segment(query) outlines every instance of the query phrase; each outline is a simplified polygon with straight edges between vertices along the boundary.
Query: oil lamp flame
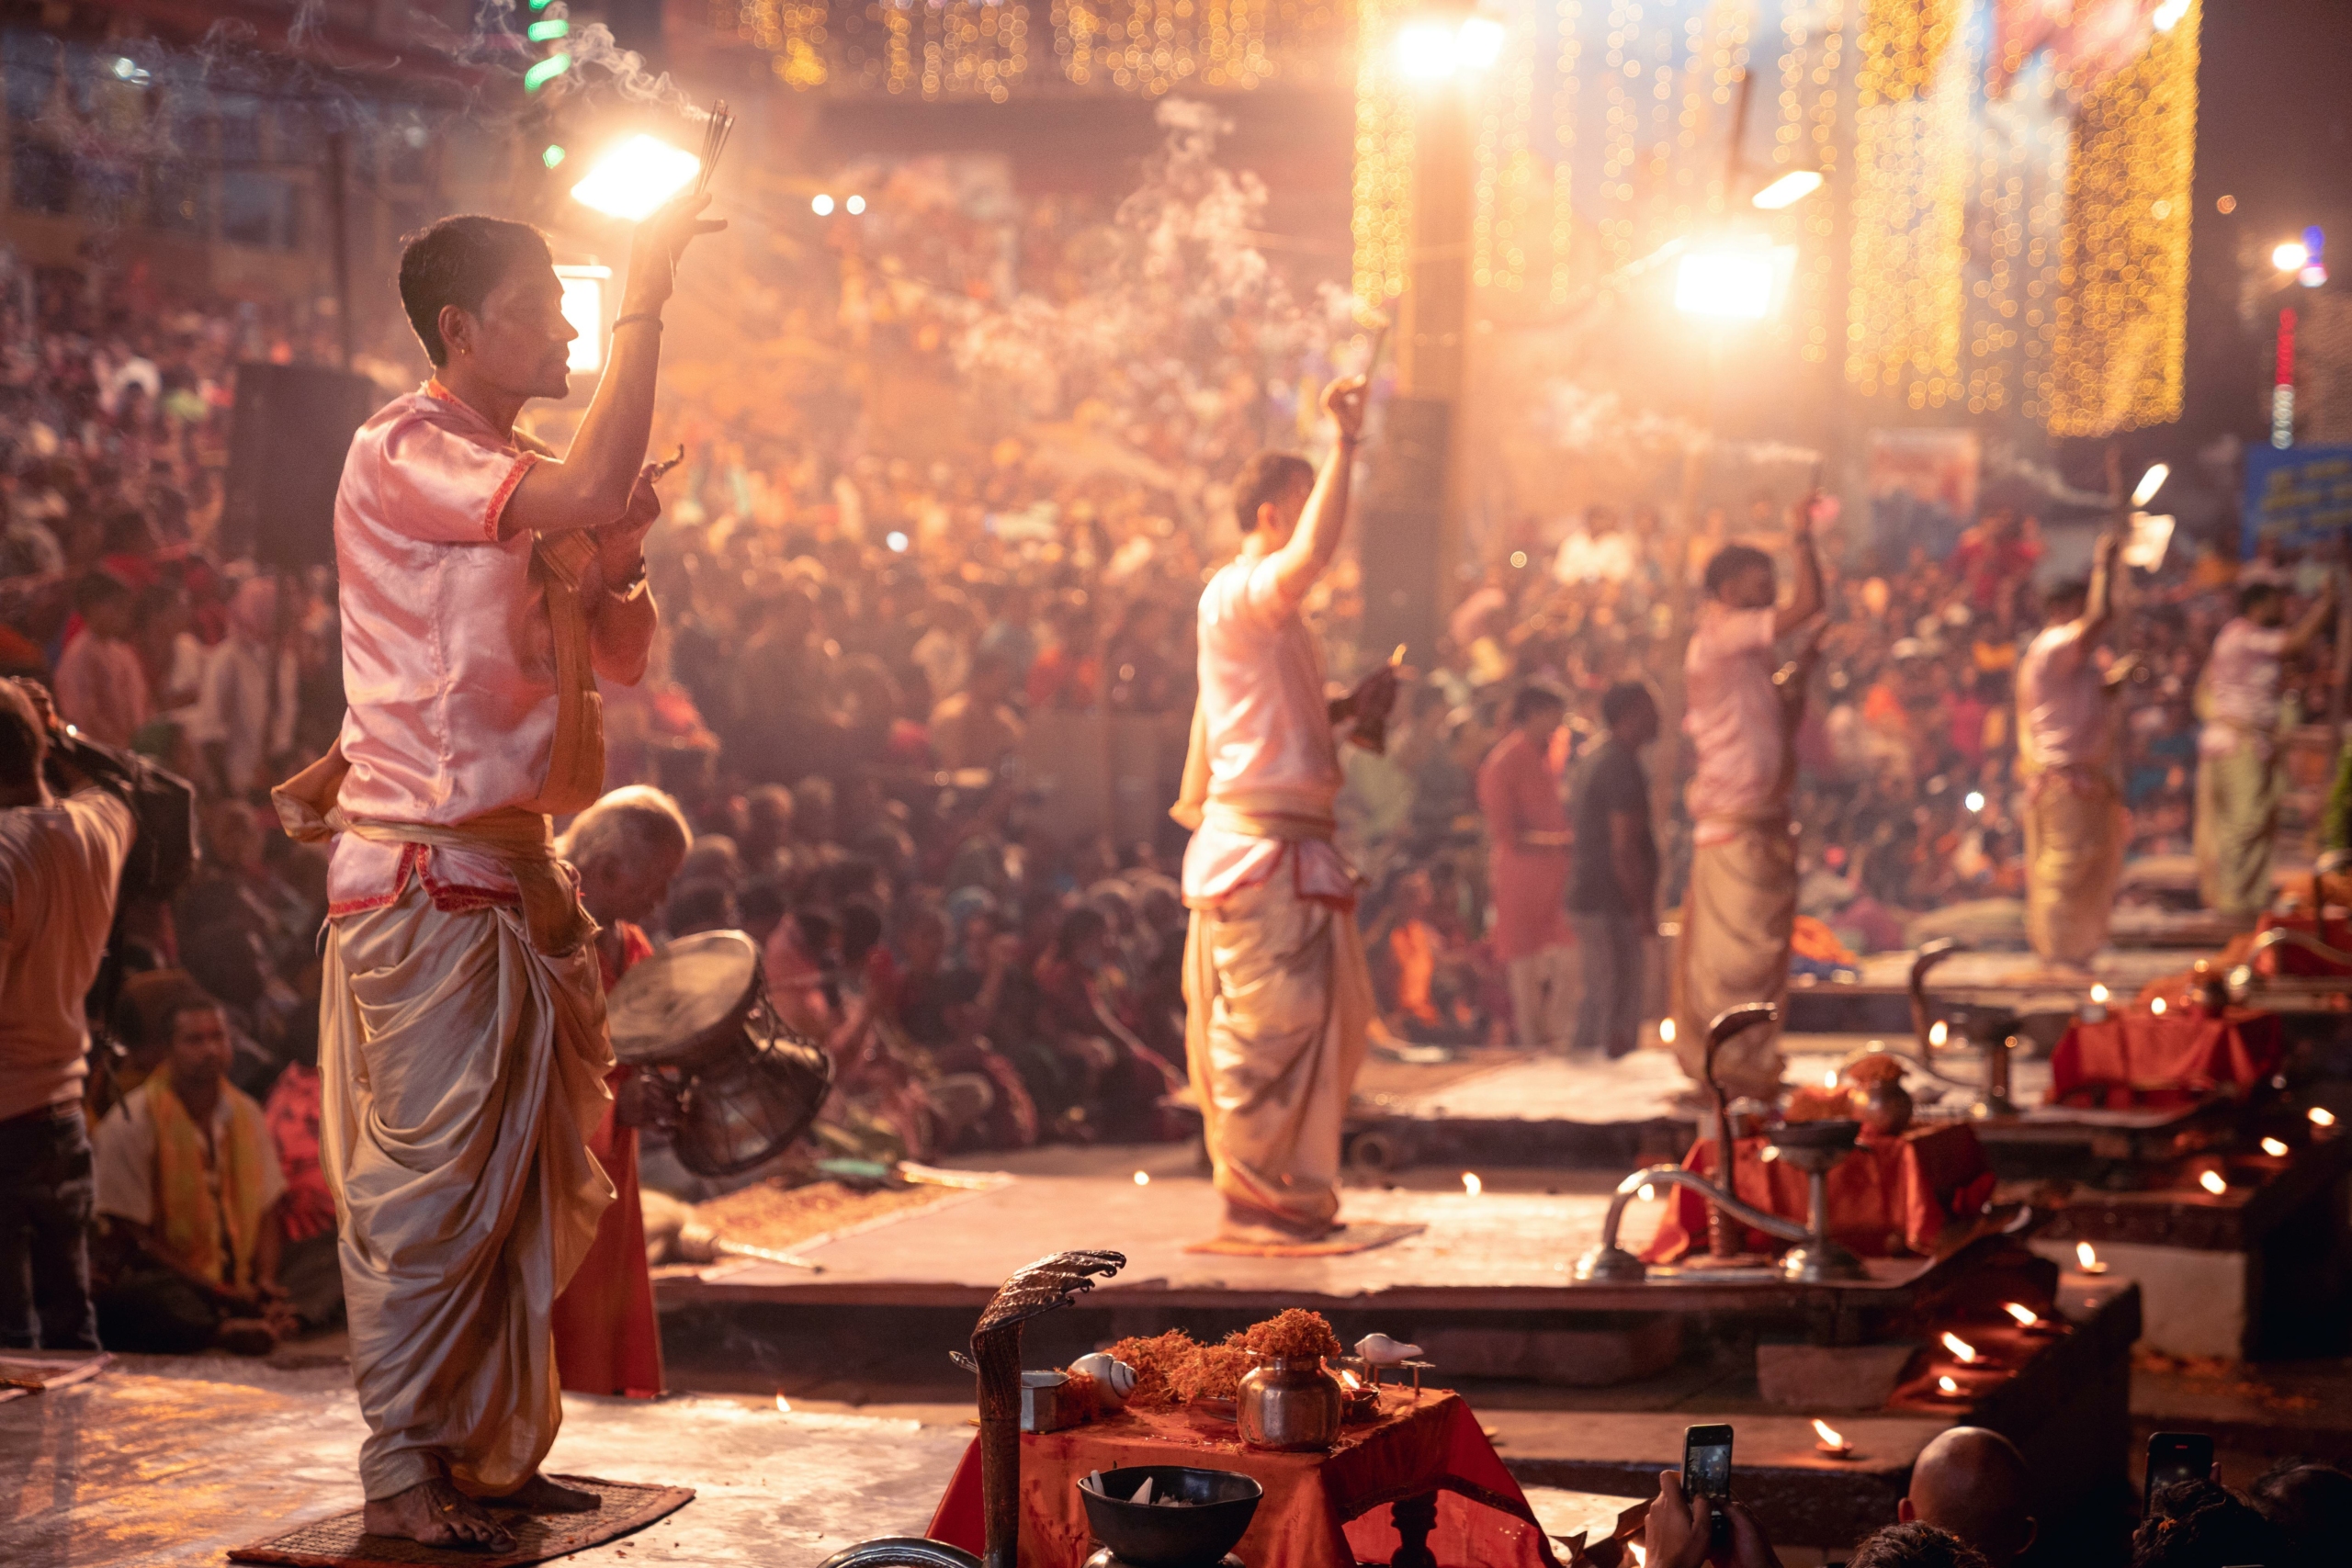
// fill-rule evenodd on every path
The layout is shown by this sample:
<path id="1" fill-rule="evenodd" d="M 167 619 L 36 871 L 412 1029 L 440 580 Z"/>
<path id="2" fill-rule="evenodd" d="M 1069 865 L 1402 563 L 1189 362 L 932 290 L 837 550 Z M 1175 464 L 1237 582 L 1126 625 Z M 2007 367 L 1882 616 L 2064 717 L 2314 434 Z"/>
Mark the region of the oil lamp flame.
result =
<path id="1" fill-rule="evenodd" d="M 1351 1371 L 1342 1369 L 1338 1375 L 1344 1388 L 1353 1390 L 1362 1386 L 1359 1379 Z"/>
<path id="2" fill-rule="evenodd" d="M 1464 1172 L 1461 1178 L 1465 1194 L 1474 1197 L 1481 1195 L 1483 1189 L 1483 1181 L 1475 1172 Z"/>
<path id="3" fill-rule="evenodd" d="M 792 1408 L 787 1397 L 783 1392 L 779 1391 L 775 1395 L 775 1403 L 777 1410 L 781 1413 L 790 1413 Z"/>
<path id="4" fill-rule="evenodd" d="M 2228 1182 L 2218 1171 L 2208 1169 L 2199 1175 L 2199 1183 L 2208 1192 L 2217 1196 L 2224 1195 L 2228 1190 Z"/>
<path id="5" fill-rule="evenodd" d="M 1945 1021 L 1939 1020 L 1931 1024 L 1928 1033 L 1928 1043 L 1932 1046 L 1943 1046 L 1949 1038 L 1949 1027 Z"/>
<path id="6" fill-rule="evenodd" d="M 2151 999 L 2150 1010 L 2153 1015 L 2161 1016 L 2165 1014 L 2167 1009 L 2165 998 L 2159 997 Z"/>
<path id="7" fill-rule="evenodd" d="M 1812 1419 L 1812 1425 L 1823 1448 L 1834 1450 L 1842 1450 L 1848 1446 L 1839 1432 L 1816 1416 Z"/>
<path id="8" fill-rule="evenodd" d="M 1973 1347 L 1949 1331 L 1941 1335 L 1941 1343 L 1962 1364 L 1973 1364 L 1978 1359 L 1978 1353 Z"/>
<path id="9" fill-rule="evenodd" d="M 1838 1087 L 1839 1076 L 1837 1070 L 1833 1068 L 1825 1070 L 1823 1080 L 1823 1086 L 1825 1089 L 1834 1090 Z"/>
<path id="10" fill-rule="evenodd" d="M 2078 1242 L 2075 1249 L 2079 1266 L 2086 1271 L 2099 1267 L 2099 1260 L 2093 1246 L 2087 1241 Z"/>
<path id="11" fill-rule="evenodd" d="M 2039 1321 L 2038 1316 L 2032 1310 L 2019 1303 L 2007 1303 L 2004 1308 L 2021 1327 L 2031 1327 Z"/>
<path id="12" fill-rule="evenodd" d="M 1138 1187 L 1149 1186 L 1151 1179 L 1149 1173 L 1145 1170 L 1138 1170 L 1134 1173 L 1133 1181 Z"/>
<path id="13" fill-rule="evenodd" d="M 2089 999 L 2095 1004 L 2104 1004 L 2109 999 L 2110 992 L 2104 984 L 2096 983 L 2088 989 Z"/>
<path id="14" fill-rule="evenodd" d="M 2336 1125 L 2337 1118 L 2333 1112 L 2323 1107 L 2313 1106 L 2307 1112 L 2308 1119 L 2315 1127 L 2329 1128 Z"/>
<path id="15" fill-rule="evenodd" d="M 1953 1378 L 1948 1375 L 1938 1377 L 1937 1383 L 1938 1392 L 1944 1396 L 1957 1396 L 1961 1391 L 1959 1385 Z"/>
<path id="16" fill-rule="evenodd" d="M 2289 1145 L 2275 1137 L 2266 1137 L 2261 1140 L 2261 1147 L 2266 1155 L 2275 1157 L 2285 1157 L 2290 1152 Z"/>

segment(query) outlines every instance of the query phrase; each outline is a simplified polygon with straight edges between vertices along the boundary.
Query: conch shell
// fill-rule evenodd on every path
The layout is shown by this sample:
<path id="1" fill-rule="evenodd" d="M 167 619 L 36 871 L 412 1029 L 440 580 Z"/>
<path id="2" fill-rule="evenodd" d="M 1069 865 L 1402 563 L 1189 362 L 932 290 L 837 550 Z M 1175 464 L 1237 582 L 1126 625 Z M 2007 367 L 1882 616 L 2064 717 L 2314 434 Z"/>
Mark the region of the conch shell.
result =
<path id="1" fill-rule="evenodd" d="M 1122 1408 L 1136 1383 L 1138 1375 L 1135 1368 L 1098 1350 L 1078 1358 L 1070 1364 L 1069 1371 L 1087 1375 L 1094 1380 L 1105 1402 L 1114 1409 Z"/>
<path id="2" fill-rule="evenodd" d="M 1383 1334 L 1375 1333 L 1367 1336 L 1359 1341 L 1355 1348 L 1357 1353 L 1370 1366 L 1393 1366 L 1414 1360 L 1421 1357 L 1422 1349 L 1419 1345 L 1401 1343 Z"/>

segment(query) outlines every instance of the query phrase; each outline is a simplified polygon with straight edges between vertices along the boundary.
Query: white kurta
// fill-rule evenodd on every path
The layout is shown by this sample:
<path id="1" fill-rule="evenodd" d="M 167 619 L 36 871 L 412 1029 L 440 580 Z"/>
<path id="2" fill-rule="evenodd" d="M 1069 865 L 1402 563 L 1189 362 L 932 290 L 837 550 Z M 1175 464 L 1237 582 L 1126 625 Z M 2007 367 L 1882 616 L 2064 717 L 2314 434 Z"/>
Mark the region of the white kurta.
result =
<path id="1" fill-rule="evenodd" d="M 559 703 L 547 603 L 531 570 L 531 536 L 498 537 L 503 508 L 534 459 L 437 387 L 394 401 L 360 429 L 347 460 L 335 510 L 347 701 L 340 805 L 344 817 L 390 826 L 393 837 L 345 833 L 334 849 L 322 1007 L 322 1169 L 337 1199 L 355 1376 L 368 1432 L 359 1464 L 366 1495 L 382 1499 L 447 1470 L 469 1488 L 498 1495 L 527 1480 L 552 1444 L 561 1415 L 551 1329 L 552 1304 L 586 1253 L 614 1189 L 587 1151 L 612 1061 L 594 946 L 541 952 L 519 908 L 517 878 L 498 855 L 469 845 L 397 841 L 402 823 L 447 832 L 535 800 L 548 775 Z"/>

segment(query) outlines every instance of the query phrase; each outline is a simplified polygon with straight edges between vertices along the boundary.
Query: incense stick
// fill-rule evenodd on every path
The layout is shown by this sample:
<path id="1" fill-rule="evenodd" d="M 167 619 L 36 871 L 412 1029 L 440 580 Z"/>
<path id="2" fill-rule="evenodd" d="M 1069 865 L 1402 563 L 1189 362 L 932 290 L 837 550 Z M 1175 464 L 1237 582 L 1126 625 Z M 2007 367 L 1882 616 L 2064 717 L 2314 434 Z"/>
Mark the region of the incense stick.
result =
<path id="1" fill-rule="evenodd" d="M 718 99 L 706 114 L 705 134 L 695 193 L 698 196 L 706 193 L 719 157 L 729 136 L 734 119 L 724 99 Z"/>

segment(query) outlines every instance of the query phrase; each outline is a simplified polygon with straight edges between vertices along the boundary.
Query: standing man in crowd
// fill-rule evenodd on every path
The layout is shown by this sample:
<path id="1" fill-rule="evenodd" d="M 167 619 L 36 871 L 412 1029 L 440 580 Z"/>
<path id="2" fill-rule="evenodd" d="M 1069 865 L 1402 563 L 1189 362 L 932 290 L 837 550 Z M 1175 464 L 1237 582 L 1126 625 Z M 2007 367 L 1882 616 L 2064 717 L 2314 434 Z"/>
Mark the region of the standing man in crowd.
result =
<path id="1" fill-rule="evenodd" d="M 2095 647 L 2110 622 L 2112 579 L 2120 541 L 2111 533 L 2099 536 L 2090 581 L 2060 583 L 2045 598 L 2046 625 L 2029 645 L 2019 662 L 2017 682 L 2019 782 L 2023 787 L 2027 939 L 2043 964 L 2080 968 L 2107 942 L 2112 901 L 2129 839 L 2129 814 L 2114 774 L 2112 698 L 2130 666 L 2101 670 Z"/>
<path id="2" fill-rule="evenodd" d="M 84 1001 L 105 957 L 119 875 L 136 834 L 132 811 L 115 794 L 81 788 L 61 800 L 52 795 L 43 774 L 56 718 L 41 688 L 22 681 L 0 681 L 0 1348 L 98 1349 L 99 1343 L 90 1289 L 87 1235 L 94 1213 L 93 1156 L 81 1105 L 88 1047 Z"/>
<path id="3" fill-rule="evenodd" d="M 614 1189 L 587 1147 L 608 1101 L 603 1077 L 612 1065 L 592 921 L 554 852 L 548 817 L 584 809 L 601 794 L 604 760 L 598 677 L 630 685 L 642 679 L 656 626 L 640 546 L 660 508 L 647 464 L 663 307 L 681 252 L 716 224 L 696 220 L 707 197 L 687 197 L 638 225 L 606 371 L 563 461 L 514 430 L 527 400 L 565 395 L 570 327 L 544 236 L 528 226 L 474 215 L 444 219 L 408 240 L 400 268 L 401 302 L 436 372 L 425 388 L 385 406 L 353 438 L 334 518 L 348 712 L 336 747 L 276 794 L 281 817 L 299 839 L 335 835 L 322 998 L 322 1166 L 338 1199 L 354 1375 L 368 1432 L 359 1456 L 367 1531 L 435 1545 L 509 1551 L 515 1538 L 478 1498 L 537 1512 L 588 1511 L 595 1499 L 538 1474 L 561 1416 L 550 1314 L 592 1244 Z"/>
<path id="4" fill-rule="evenodd" d="M 1364 378 L 1334 381 L 1321 400 L 1339 437 L 1318 478 L 1304 457 L 1269 451 L 1245 463 L 1233 489 L 1243 551 L 1212 578 L 1198 603 L 1200 695 L 1182 793 L 1171 815 L 1194 830 L 1182 864 L 1182 897 L 1192 911 L 1185 959 L 1187 1053 L 1229 1242 L 1276 1247 L 1322 1237 L 1336 1228 L 1341 1122 L 1375 1005 L 1356 918 L 1356 875 L 1332 845 L 1334 800 L 1341 784 L 1333 726 L 1385 720 L 1396 679 L 1385 664 L 1344 699 L 1326 700 L 1320 653 L 1298 612 L 1306 593 L 1331 563 L 1341 538 L 1365 404 Z"/>
<path id="5" fill-rule="evenodd" d="M 594 1245 L 555 1305 L 553 1322 L 560 1385 L 578 1393 L 653 1398 L 664 1391 L 664 1376 L 639 1201 L 637 1129 L 650 1119 L 653 1100 L 631 1066 L 619 1064 L 606 1077 L 613 1097 L 590 1139 L 589 1149 L 617 1194 L 599 1223 Z M 598 927 L 595 942 L 602 988 L 607 995 L 633 965 L 653 953 L 642 924 L 658 917 L 691 843 L 693 830 L 673 798 L 648 785 L 632 785 L 610 792 L 575 819 L 561 846 L 562 857 L 578 874 L 582 904 Z"/>
<path id="6" fill-rule="evenodd" d="M 2197 697 L 2201 719 L 2195 803 L 2194 845 L 2204 904 L 2241 929 L 2253 929 L 2268 902 L 2271 862 L 2283 776 L 2280 684 L 2282 660 L 2313 643 L 2333 615 L 2335 585 L 2334 577 L 2301 620 L 2288 628 L 2284 589 L 2266 581 L 2241 590 L 2237 614 L 2218 633 L 2200 681 Z"/>
<path id="7" fill-rule="evenodd" d="M 1797 894 L 1796 840 L 1792 830 L 1783 707 L 1773 681 L 1773 644 L 1821 610 L 1823 582 L 1811 533 L 1815 497 L 1808 496 L 1790 515 L 1796 574 L 1792 599 L 1778 608 L 1774 562 L 1758 548 L 1733 543 L 1716 553 L 1703 574 L 1706 597 L 1685 655 L 1686 731 L 1698 757 L 1685 796 L 1693 825 L 1693 852 L 1677 965 L 1677 1057 L 1694 1081 L 1702 1076 L 1707 1026 L 1722 1010 L 1747 1002 L 1779 1002 L 1785 995 Z M 1729 1095 L 1770 1099 L 1778 1092 L 1781 1066 L 1778 1024 L 1752 1028 L 1726 1042 L 1717 1059 L 1717 1076 Z"/>
<path id="8" fill-rule="evenodd" d="M 1584 954 L 1583 998 L 1577 1012 L 1577 1049 L 1617 1059 L 1636 1050 L 1647 971 L 1648 939 L 1655 934 L 1659 857 L 1651 819 L 1649 783 L 1638 755 L 1659 733 L 1659 714 L 1645 685 L 1621 682 L 1605 693 L 1600 708 L 1609 737 L 1583 771 L 1576 809 L 1574 874 L 1566 897 Z"/>
<path id="9" fill-rule="evenodd" d="M 1551 745 L 1566 714 L 1566 699 L 1556 688 L 1531 682 L 1515 694 L 1509 713 L 1510 728 L 1489 752 L 1477 773 L 1477 796 L 1487 831 L 1494 939 L 1498 957 L 1505 964 L 1517 1040 L 1530 1048 L 1566 1053 L 1577 1022 L 1576 958 L 1566 914 L 1571 839 L 1557 775 L 1550 761 Z"/>

